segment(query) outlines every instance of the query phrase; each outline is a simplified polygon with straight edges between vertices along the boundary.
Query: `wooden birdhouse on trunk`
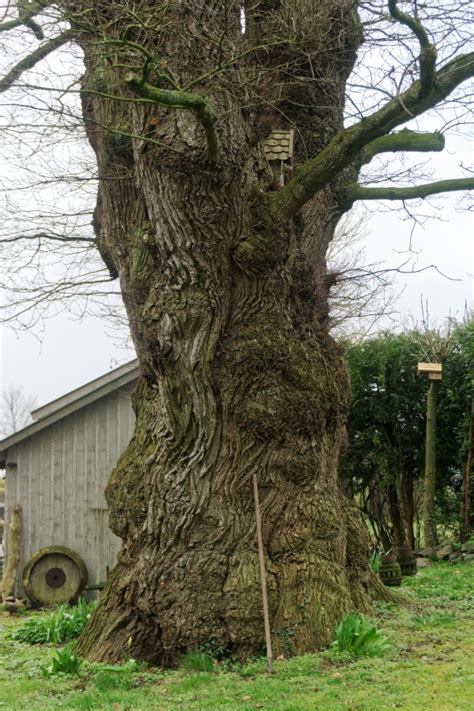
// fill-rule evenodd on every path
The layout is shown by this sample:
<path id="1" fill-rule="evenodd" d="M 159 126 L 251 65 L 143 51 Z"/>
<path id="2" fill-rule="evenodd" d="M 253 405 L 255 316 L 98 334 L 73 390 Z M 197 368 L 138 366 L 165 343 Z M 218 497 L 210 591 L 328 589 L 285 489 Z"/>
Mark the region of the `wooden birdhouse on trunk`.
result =
<path id="1" fill-rule="evenodd" d="M 264 143 L 264 153 L 274 173 L 276 186 L 281 189 L 291 176 L 292 172 L 293 145 L 294 141 L 294 130 L 273 130 Z"/>

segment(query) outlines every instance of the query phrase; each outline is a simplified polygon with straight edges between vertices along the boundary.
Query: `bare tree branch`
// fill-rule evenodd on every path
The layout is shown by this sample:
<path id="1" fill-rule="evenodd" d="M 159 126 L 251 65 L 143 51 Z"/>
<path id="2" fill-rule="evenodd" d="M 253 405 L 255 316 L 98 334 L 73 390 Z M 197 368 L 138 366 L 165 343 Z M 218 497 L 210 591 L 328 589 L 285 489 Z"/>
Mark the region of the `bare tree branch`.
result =
<path id="1" fill-rule="evenodd" d="M 4 244 L 16 242 L 23 240 L 37 241 L 43 239 L 51 241 L 55 241 L 63 243 L 76 243 L 95 244 L 96 242 L 95 238 L 80 237 L 80 236 L 75 237 L 64 235 L 47 233 L 45 232 L 37 232 L 30 234 L 19 234 L 11 237 L 3 238 L 0 237 L 0 243 Z"/>
<path id="2" fill-rule="evenodd" d="M 34 51 L 21 60 L 2 78 L 0 78 L 0 94 L 9 89 L 20 77 L 23 73 L 31 69 L 43 59 L 51 53 L 72 39 L 74 32 L 71 30 L 66 30 L 65 32 L 45 42 Z"/>
<path id="3" fill-rule="evenodd" d="M 36 396 L 25 393 L 21 387 L 14 387 L 13 385 L 3 390 L 0 394 L 0 437 L 4 438 L 16 432 L 24 427 L 32 421 L 31 412 L 36 407 Z"/>
<path id="4" fill-rule="evenodd" d="M 365 187 L 358 185 L 349 189 L 349 196 L 354 200 L 401 200 L 424 199 L 432 195 L 449 192 L 474 190 L 474 178 L 463 178 L 459 179 L 443 180 L 411 187 L 383 187 L 377 188 Z"/>
<path id="5" fill-rule="evenodd" d="M 33 19 L 41 10 L 44 3 L 38 2 L 24 2 L 19 4 L 19 14 L 18 18 L 4 22 L 0 24 L 0 33 L 9 31 L 22 25 L 26 26 L 33 31 L 38 40 L 45 39 L 41 28 Z"/>
<path id="6" fill-rule="evenodd" d="M 152 86 L 146 82 L 138 79 L 134 72 L 127 72 L 124 78 L 127 83 L 132 90 L 141 97 L 148 99 L 160 105 L 180 109 L 189 109 L 201 123 L 205 131 L 207 140 L 209 157 L 211 161 L 216 162 L 218 155 L 218 143 L 215 128 L 217 117 L 211 105 L 206 97 L 179 90 L 167 90 Z"/>
<path id="7" fill-rule="evenodd" d="M 273 211 L 276 219 L 287 220 L 299 211 L 307 202 L 334 177 L 355 160 L 365 146 L 388 133 L 396 127 L 426 112 L 452 93 L 461 83 L 474 76 L 474 52 L 457 57 L 449 62 L 437 72 L 436 81 L 430 92 L 424 98 L 419 95 L 420 82 L 416 81 L 402 94 L 393 99 L 376 112 L 352 126 L 338 133 L 320 153 L 297 169 L 295 176 L 282 191 L 273 196 Z"/>
<path id="8" fill-rule="evenodd" d="M 420 133 L 412 131 L 408 129 L 404 129 L 397 133 L 381 137 L 368 144 L 361 153 L 361 164 L 365 164 L 371 161 L 374 156 L 388 152 L 439 152 L 443 150 L 445 146 L 445 139 L 442 133 Z"/>
<path id="9" fill-rule="evenodd" d="M 437 53 L 436 48 L 430 41 L 428 35 L 421 22 L 408 14 L 400 11 L 397 5 L 397 0 L 388 0 L 389 11 L 392 18 L 409 27 L 416 36 L 419 42 L 421 51 L 419 57 L 420 85 L 419 93 L 420 99 L 428 93 L 435 83 Z"/>

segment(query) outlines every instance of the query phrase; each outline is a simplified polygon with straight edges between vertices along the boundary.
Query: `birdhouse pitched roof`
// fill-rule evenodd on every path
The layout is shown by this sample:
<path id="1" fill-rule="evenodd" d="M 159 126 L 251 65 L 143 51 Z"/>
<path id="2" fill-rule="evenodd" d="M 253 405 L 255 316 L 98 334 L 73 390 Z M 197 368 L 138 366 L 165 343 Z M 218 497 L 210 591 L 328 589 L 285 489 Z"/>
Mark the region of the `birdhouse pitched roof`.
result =
<path id="1" fill-rule="evenodd" d="M 285 161 L 292 159 L 293 153 L 294 131 L 292 128 L 291 130 L 273 130 L 264 142 L 264 152 L 268 161 L 272 161 L 276 160 Z"/>

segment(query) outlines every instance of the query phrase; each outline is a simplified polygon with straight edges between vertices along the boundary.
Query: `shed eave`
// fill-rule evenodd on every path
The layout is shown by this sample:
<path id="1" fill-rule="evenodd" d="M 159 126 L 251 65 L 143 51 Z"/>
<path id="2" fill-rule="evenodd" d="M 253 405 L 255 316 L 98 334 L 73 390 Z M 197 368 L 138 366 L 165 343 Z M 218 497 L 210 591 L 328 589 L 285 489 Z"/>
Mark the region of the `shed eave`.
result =
<path id="1" fill-rule="evenodd" d="M 139 371 L 136 360 L 124 365 L 99 378 L 36 410 L 35 414 L 41 413 L 41 417 L 21 430 L 0 441 L 0 467 L 5 465 L 9 448 L 37 433 L 59 420 L 92 403 L 117 389 L 139 379 Z"/>
<path id="2" fill-rule="evenodd" d="M 86 396 L 109 384 L 114 384 L 125 375 L 134 374 L 134 377 L 138 377 L 138 360 L 136 359 L 114 369 L 103 375 L 77 388 L 37 409 L 33 410 L 31 414 L 34 421 L 38 421 L 64 407 L 77 401 L 81 401 Z"/>

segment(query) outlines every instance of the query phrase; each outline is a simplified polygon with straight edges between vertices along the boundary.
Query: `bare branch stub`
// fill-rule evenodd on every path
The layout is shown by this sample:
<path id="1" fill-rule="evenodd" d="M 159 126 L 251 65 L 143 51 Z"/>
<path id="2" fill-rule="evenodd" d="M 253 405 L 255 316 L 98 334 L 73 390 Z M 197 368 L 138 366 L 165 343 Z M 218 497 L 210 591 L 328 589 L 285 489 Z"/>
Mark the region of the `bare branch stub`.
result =
<path id="1" fill-rule="evenodd" d="M 435 45 L 431 43 L 427 32 L 419 20 L 399 10 L 397 0 L 388 0 L 388 5 L 390 13 L 393 19 L 405 25 L 410 28 L 417 38 L 420 46 L 419 65 L 419 78 L 420 84 L 419 93 L 419 97 L 422 98 L 427 95 L 435 83 L 437 52 Z"/>
<path id="2" fill-rule="evenodd" d="M 474 178 L 462 178 L 457 179 L 436 181 L 431 183 L 418 185 L 410 187 L 368 187 L 356 186 L 349 188 L 348 193 L 351 200 L 396 200 L 400 201 L 425 199 L 429 196 L 453 192 L 474 191 Z"/>
<path id="3" fill-rule="evenodd" d="M 204 128 L 207 140 L 209 158 L 213 163 L 218 159 L 218 143 L 215 128 L 217 117 L 207 98 L 178 89 L 170 90 L 152 86 L 142 79 L 137 77 L 134 72 L 126 72 L 124 79 L 130 88 L 139 96 L 161 106 L 177 109 L 187 109 L 194 113 Z"/>

